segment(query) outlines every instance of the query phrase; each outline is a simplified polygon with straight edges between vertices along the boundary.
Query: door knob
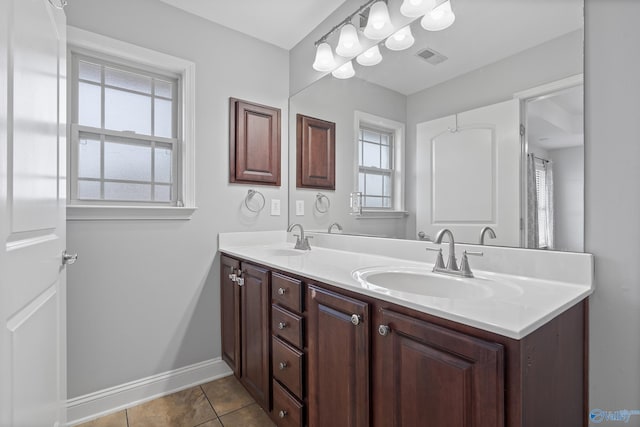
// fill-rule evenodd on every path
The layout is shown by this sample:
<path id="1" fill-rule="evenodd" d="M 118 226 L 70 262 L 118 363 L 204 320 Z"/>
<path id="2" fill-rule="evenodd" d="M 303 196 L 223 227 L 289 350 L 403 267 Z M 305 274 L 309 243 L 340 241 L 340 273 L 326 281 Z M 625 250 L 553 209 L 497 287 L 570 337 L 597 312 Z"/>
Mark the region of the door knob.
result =
<path id="1" fill-rule="evenodd" d="M 362 320 L 362 317 L 357 314 L 353 314 L 351 317 L 351 323 L 356 326 L 360 324 Z"/>
<path id="2" fill-rule="evenodd" d="M 65 249 L 62 254 L 62 265 L 71 265 L 75 263 L 77 261 L 78 255 L 77 253 L 73 254 L 69 254 Z"/>

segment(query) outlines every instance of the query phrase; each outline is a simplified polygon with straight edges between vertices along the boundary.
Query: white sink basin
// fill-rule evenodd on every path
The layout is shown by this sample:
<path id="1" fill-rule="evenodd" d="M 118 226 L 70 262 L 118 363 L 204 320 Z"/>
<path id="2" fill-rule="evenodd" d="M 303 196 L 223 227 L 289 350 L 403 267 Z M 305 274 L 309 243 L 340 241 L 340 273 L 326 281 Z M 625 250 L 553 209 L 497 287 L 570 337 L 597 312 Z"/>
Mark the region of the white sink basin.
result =
<path id="1" fill-rule="evenodd" d="M 408 267 L 372 267 L 356 270 L 352 273 L 353 277 L 361 283 L 366 288 L 379 292 L 390 294 L 394 292 L 450 299 L 480 299 L 490 297 L 493 293 L 491 288 L 485 283 L 487 279 L 465 278 L 436 273 L 428 269 Z"/>

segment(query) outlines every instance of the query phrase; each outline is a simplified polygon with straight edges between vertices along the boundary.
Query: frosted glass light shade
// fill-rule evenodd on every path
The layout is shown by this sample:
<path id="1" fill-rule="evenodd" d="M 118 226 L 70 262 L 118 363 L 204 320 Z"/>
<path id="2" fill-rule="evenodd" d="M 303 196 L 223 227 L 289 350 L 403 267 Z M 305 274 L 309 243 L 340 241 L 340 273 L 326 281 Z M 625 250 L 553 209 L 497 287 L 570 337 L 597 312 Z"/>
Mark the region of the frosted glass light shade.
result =
<path id="1" fill-rule="evenodd" d="M 447 1 L 438 6 L 424 16 L 421 21 L 421 24 L 423 28 L 429 31 L 438 31 L 443 30 L 452 25 L 455 20 L 455 15 L 452 10 L 450 1 L 448 0 Z"/>
<path id="2" fill-rule="evenodd" d="M 393 34 L 385 41 L 385 45 L 388 49 L 396 51 L 402 50 L 406 49 L 410 47 L 414 44 L 415 40 L 411 32 L 410 25 L 402 28 Z"/>
<path id="3" fill-rule="evenodd" d="M 355 75 L 355 71 L 352 64 L 352 61 L 349 61 L 344 64 L 332 72 L 332 75 L 337 78 L 342 79 L 347 79 L 352 77 Z"/>
<path id="4" fill-rule="evenodd" d="M 331 47 L 328 43 L 321 43 L 317 48 L 315 60 L 312 66 L 315 70 L 322 72 L 330 71 L 334 69 L 336 65 L 335 61 Z"/>
<path id="5" fill-rule="evenodd" d="M 417 17 L 422 16 L 429 12 L 434 8 L 436 4 L 436 0 L 404 0 L 400 8 L 401 14 L 407 17 Z"/>
<path id="6" fill-rule="evenodd" d="M 382 57 L 380 53 L 378 45 L 375 45 L 363 53 L 357 56 L 356 60 L 360 65 L 367 66 L 372 66 L 377 64 L 382 61 Z"/>
<path id="7" fill-rule="evenodd" d="M 369 11 L 369 16 L 367 24 L 364 30 L 364 35 L 371 40 L 380 40 L 386 37 L 392 33 L 394 29 L 389 16 L 388 8 L 384 1 L 378 1 L 372 5 Z"/>
<path id="8" fill-rule="evenodd" d="M 362 49 L 355 26 L 351 24 L 347 24 L 341 28 L 338 44 L 336 48 L 336 53 L 341 56 L 346 57 L 352 57 L 359 53 Z"/>

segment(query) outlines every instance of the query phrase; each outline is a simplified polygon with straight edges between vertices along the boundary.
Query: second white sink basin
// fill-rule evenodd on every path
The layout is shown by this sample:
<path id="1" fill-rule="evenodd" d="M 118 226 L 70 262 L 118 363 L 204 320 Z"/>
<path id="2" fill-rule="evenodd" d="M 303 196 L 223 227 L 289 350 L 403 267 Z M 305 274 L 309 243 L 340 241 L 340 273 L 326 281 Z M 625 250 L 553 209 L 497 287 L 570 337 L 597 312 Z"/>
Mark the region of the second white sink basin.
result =
<path id="1" fill-rule="evenodd" d="M 353 272 L 353 277 L 365 287 L 383 293 L 398 292 L 439 298 L 456 299 L 480 299 L 490 297 L 493 293 L 490 287 L 483 283 L 483 279 L 457 277 L 436 273 L 426 269 L 409 267 L 371 267 L 357 270 Z"/>

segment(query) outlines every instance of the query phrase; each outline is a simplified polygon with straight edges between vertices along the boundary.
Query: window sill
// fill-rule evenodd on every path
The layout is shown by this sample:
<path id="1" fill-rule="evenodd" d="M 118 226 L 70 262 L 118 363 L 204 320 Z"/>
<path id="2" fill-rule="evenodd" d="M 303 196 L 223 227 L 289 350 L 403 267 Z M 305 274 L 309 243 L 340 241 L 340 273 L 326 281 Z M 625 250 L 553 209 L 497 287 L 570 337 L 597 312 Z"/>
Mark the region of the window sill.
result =
<path id="1" fill-rule="evenodd" d="M 87 205 L 67 205 L 67 220 L 72 221 L 95 220 L 190 220 L 197 207 L 174 207 L 144 206 L 109 206 Z"/>
<path id="2" fill-rule="evenodd" d="M 361 215 L 355 215 L 355 219 L 399 219 L 404 218 L 409 215 L 407 211 L 389 211 L 367 210 L 363 210 Z"/>

